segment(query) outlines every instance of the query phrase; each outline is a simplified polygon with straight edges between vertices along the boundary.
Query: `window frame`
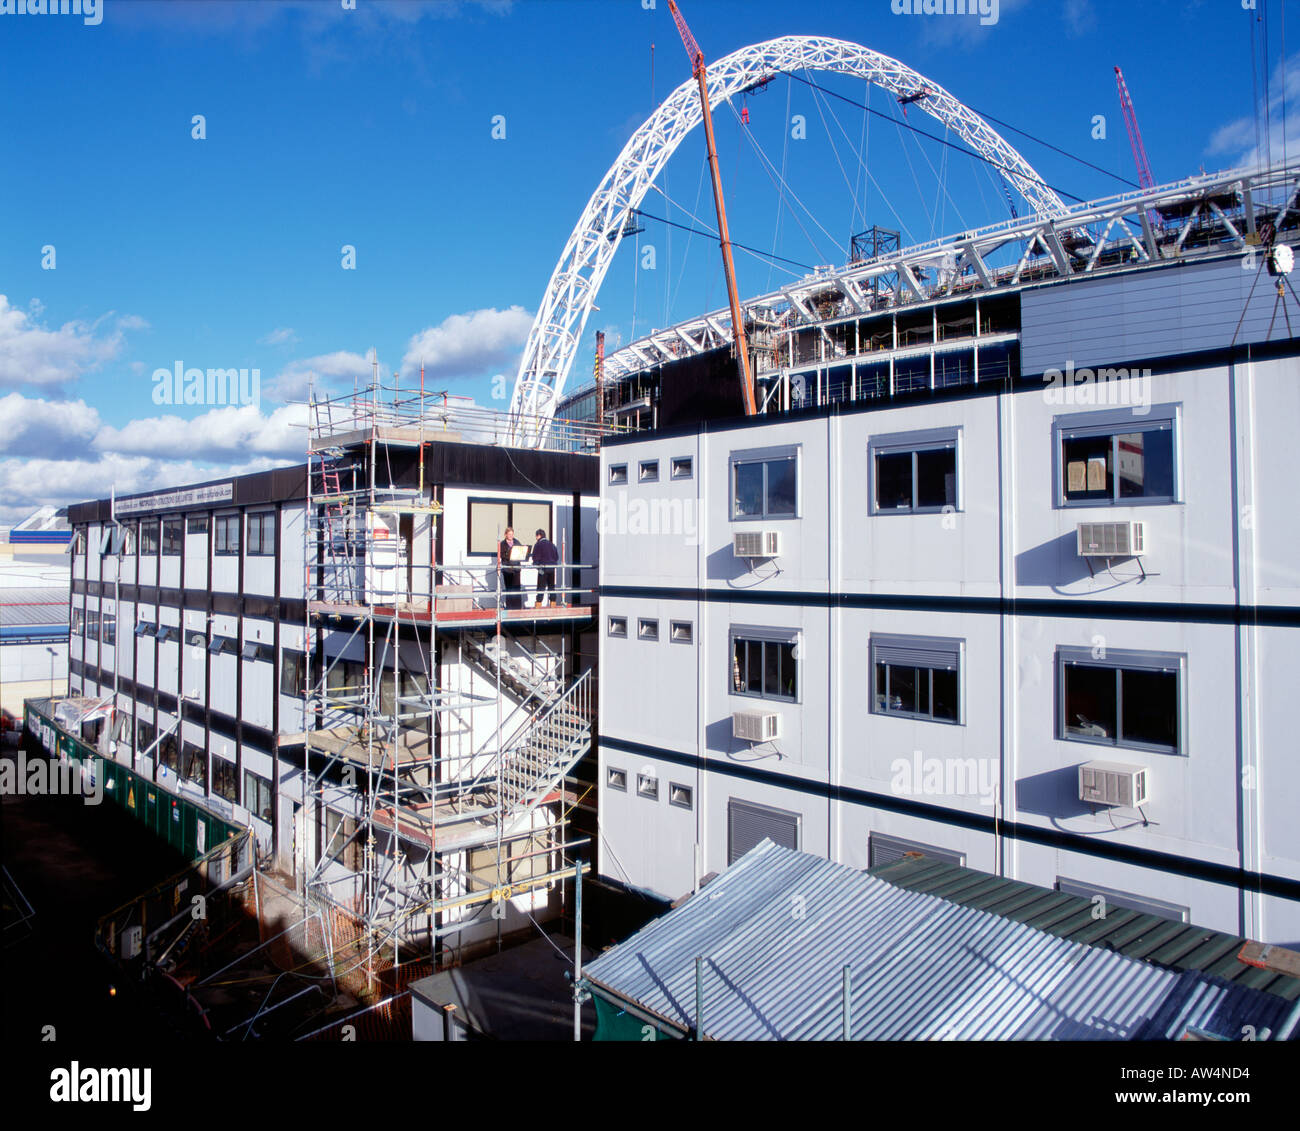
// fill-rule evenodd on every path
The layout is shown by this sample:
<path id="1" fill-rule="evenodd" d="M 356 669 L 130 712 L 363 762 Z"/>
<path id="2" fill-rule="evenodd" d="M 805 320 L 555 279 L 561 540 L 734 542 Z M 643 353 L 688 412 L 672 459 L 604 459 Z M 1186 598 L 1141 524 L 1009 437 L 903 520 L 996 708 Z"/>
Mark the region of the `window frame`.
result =
<path id="1" fill-rule="evenodd" d="M 159 548 L 160 556 L 173 557 L 181 556 L 184 550 L 185 526 L 183 516 L 176 515 L 163 517 L 160 525 Z M 172 537 L 169 543 L 168 530 L 172 530 Z"/>
<path id="2" fill-rule="evenodd" d="M 734 696 L 765 701 L 798 704 L 802 703 L 802 658 L 798 654 L 801 638 L 801 630 L 777 628 L 766 626 L 732 625 L 729 630 L 728 662 L 729 666 L 728 681 L 729 693 Z M 746 690 L 736 690 L 735 668 L 736 644 L 742 640 L 748 643 L 757 643 L 763 646 L 763 653 L 760 665 L 764 674 L 764 688 L 766 671 L 766 645 L 772 645 L 792 648 L 792 659 L 795 665 L 795 694 L 791 696 L 748 691 L 748 679 L 744 679 Z"/>
<path id="3" fill-rule="evenodd" d="M 1188 757 L 1187 653 L 1111 649 L 1105 649 L 1103 657 L 1095 657 L 1090 647 L 1061 645 L 1057 647 L 1055 661 L 1055 736 L 1057 740 L 1107 748 L 1184 757 Z M 1123 741 L 1123 675 L 1125 671 L 1148 671 L 1171 672 L 1175 675 L 1177 740 L 1173 747 L 1133 740 Z M 1066 666 L 1082 666 L 1114 671 L 1115 675 L 1115 735 L 1105 738 L 1098 736 L 1069 733 L 1066 723 Z"/>
<path id="4" fill-rule="evenodd" d="M 660 478 L 659 468 L 660 464 L 659 458 L 642 460 L 638 464 L 638 483 L 654 483 L 659 482 Z"/>
<path id="5" fill-rule="evenodd" d="M 636 783 L 636 796 L 658 802 L 659 798 L 659 778 L 657 774 L 638 773 Z"/>
<path id="6" fill-rule="evenodd" d="M 627 616 L 611 615 L 607 619 L 607 635 L 612 638 L 621 639 L 626 639 L 628 636 L 628 623 L 629 619 Z"/>
<path id="7" fill-rule="evenodd" d="M 161 544 L 161 525 L 160 518 L 143 519 L 140 524 L 139 549 L 139 557 L 158 557 Z"/>
<path id="8" fill-rule="evenodd" d="M 1185 501 L 1182 478 L 1182 404 L 1177 402 L 1149 406 L 1145 413 L 1137 416 L 1131 408 L 1107 409 L 1055 415 L 1052 422 L 1053 509 L 1180 505 Z M 1122 498 L 1119 494 L 1118 456 L 1116 446 L 1120 435 L 1138 432 L 1171 431 L 1171 495 Z M 1109 436 L 1115 461 L 1110 497 L 1101 499 L 1066 499 L 1064 444 L 1067 440 Z"/>
<path id="9" fill-rule="evenodd" d="M 555 503 L 551 498 L 537 499 L 506 497 L 498 498 L 482 496 L 473 496 L 466 499 L 465 522 L 465 553 L 468 558 L 495 558 L 498 552 L 500 539 L 495 539 L 491 549 L 474 551 L 471 547 L 474 530 L 473 511 L 476 504 L 488 504 L 506 507 L 506 519 L 502 531 L 507 527 L 515 530 L 517 543 L 531 549 L 534 543 L 534 531 L 536 527 L 530 524 L 526 531 L 521 531 L 516 523 L 515 508 L 518 503 L 527 506 L 546 506 L 549 515 L 544 525 L 549 539 L 557 545 L 555 521 Z M 520 562 L 514 568 L 522 568 L 525 563 Z"/>
<path id="10" fill-rule="evenodd" d="M 793 819 L 795 845 L 792 851 L 802 851 L 803 817 L 802 811 L 782 809 L 778 807 L 757 802 L 742 797 L 730 796 L 727 801 L 726 816 L 726 830 L 727 862 L 729 866 L 758 844 L 761 840 L 743 852 L 737 852 L 734 840 L 735 822 L 739 817 L 746 816 L 756 819 Z"/>
<path id="11" fill-rule="evenodd" d="M 745 449 L 732 452 L 729 457 L 727 486 L 729 498 L 728 510 L 730 522 L 752 521 L 759 522 L 796 520 L 802 517 L 801 504 L 802 473 L 799 444 L 759 449 Z M 775 513 L 770 510 L 767 464 L 793 460 L 795 478 L 793 511 L 789 513 Z M 760 513 L 748 514 L 739 513 L 736 485 L 737 468 L 752 464 L 763 464 L 762 509 Z"/>
<path id="12" fill-rule="evenodd" d="M 607 480 L 609 486 L 627 486 L 629 466 L 626 462 L 618 464 L 609 464 L 608 469 Z"/>
<path id="13" fill-rule="evenodd" d="M 245 557 L 272 557 L 276 555 L 277 536 L 276 511 L 252 511 L 246 515 L 245 550 Z M 255 544 L 253 531 L 256 523 L 258 534 Z M 269 530 L 270 549 L 266 547 Z"/>
<path id="14" fill-rule="evenodd" d="M 274 793 L 269 780 L 245 767 L 242 774 L 243 790 L 241 804 L 256 819 L 273 824 L 274 808 Z M 266 810 L 270 815 L 263 816 L 262 801 L 263 787 L 265 792 Z M 250 791 L 254 796 L 250 798 Z"/>
<path id="15" fill-rule="evenodd" d="M 611 790 L 626 793 L 628 788 L 627 771 L 614 767 L 606 767 L 606 787 Z M 619 779 L 616 783 L 615 779 L 615 774 Z"/>
<path id="16" fill-rule="evenodd" d="M 670 480 L 688 480 L 693 478 L 693 456 L 688 455 L 671 457 L 670 464 Z"/>
<path id="17" fill-rule="evenodd" d="M 962 430 L 961 425 L 941 428 L 875 435 L 868 440 L 868 512 L 870 516 L 911 515 L 964 513 Z M 931 506 L 916 506 L 919 475 L 918 453 L 932 451 L 944 451 L 953 450 L 954 468 L 954 502 Z M 911 494 L 912 502 L 908 507 L 880 507 L 878 494 L 880 479 L 878 471 L 878 460 L 881 455 L 899 455 L 904 453 L 912 454 Z"/>
<path id="18" fill-rule="evenodd" d="M 638 617 L 638 640 L 658 642 L 660 638 L 659 633 L 659 618 Z"/>
<path id="19" fill-rule="evenodd" d="M 669 641 L 673 643 L 690 644 L 694 643 L 693 628 L 693 622 L 686 620 L 670 620 L 670 630 Z M 679 630 L 685 630 L 685 636 L 678 636 Z"/>
<path id="20" fill-rule="evenodd" d="M 227 557 L 239 557 L 242 547 L 242 515 L 238 513 L 220 514 L 213 516 L 213 539 L 212 552 L 214 556 Z M 235 533 L 235 543 L 232 549 L 229 534 L 232 528 Z"/>
<path id="21" fill-rule="evenodd" d="M 871 633 L 868 644 L 868 693 L 869 713 L 874 715 L 958 726 L 965 726 L 965 638 Z M 888 705 L 888 690 L 884 707 L 877 703 L 876 679 L 878 664 L 929 671 L 929 710 L 924 712 L 895 709 Z M 956 719 L 949 719 L 934 715 L 933 671 L 955 670 L 957 678 Z M 946 657 L 953 657 L 952 668 L 943 666 L 941 662 Z"/>
<path id="22" fill-rule="evenodd" d="M 669 781 L 668 800 L 670 807 L 677 807 L 691 812 L 694 808 L 694 787 L 683 783 Z M 674 797 L 674 791 L 682 791 L 685 795 L 684 800 Z"/>

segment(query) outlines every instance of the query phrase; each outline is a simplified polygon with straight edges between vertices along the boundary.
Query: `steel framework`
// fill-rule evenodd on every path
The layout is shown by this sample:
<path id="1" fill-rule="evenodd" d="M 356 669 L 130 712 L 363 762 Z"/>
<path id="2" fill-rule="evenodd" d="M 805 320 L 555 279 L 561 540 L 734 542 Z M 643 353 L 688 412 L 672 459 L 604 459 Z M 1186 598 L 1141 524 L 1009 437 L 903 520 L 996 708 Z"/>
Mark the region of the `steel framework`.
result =
<path id="1" fill-rule="evenodd" d="M 695 78 L 679 86 L 630 139 L 589 200 L 556 265 L 532 327 L 519 368 L 511 408 L 520 443 L 542 442 L 545 433 L 535 422 L 549 419 L 555 412 L 597 294 L 616 251 L 626 223 L 684 137 L 704 119 Z M 803 70 L 833 72 L 861 78 L 903 98 L 923 87 L 928 93 L 917 105 L 964 140 L 977 154 L 996 165 L 1041 219 L 1059 216 L 1066 210 L 1062 201 L 1015 149 L 980 117 L 941 87 L 899 61 L 852 42 L 817 36 L 785 36 L 743 48 L 711 64 L 706 72 L 712 108 L 783 71 Z"/>

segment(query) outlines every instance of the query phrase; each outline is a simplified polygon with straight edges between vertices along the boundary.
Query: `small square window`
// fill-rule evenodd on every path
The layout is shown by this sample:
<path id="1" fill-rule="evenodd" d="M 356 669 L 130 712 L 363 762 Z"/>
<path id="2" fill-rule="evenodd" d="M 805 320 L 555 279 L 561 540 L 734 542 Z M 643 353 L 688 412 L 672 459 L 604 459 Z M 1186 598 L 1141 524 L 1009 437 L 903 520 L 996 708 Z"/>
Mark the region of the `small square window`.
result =
<path id="1" fill-rule="evenodd" d="M 157 629 L 153 623 L 141 621 L 136 624 L 135 634 L 139 637 L 150 637 L 155 636 Z"/>
<path id="2" fill-rule="evenodd" d="M 608 634 L 612 637 L 627 637 L 627 617 L 611 616 L 608 619 Z"/>
<path id="3" fill-rule="evenodd" d="M 218 655 L 223 654 L 233 654 L 237 648 L 237 640 L 225 636 L 213 635 L 208 646 L 208 650 L 210 654 Z"/>
<path id="4" fill-rule="evenodd" d="M 670 783 L 669 799 L 670 805 L 689 810 L 693 808 L 693 788 L 677 783 Z"/>
<path id="5" fill-rule="evenodd" d="M 693 626 L 692 622 L 680 621 L 672 621 L 670 638 L 673 642 L 684 643 L 693 643 Z"/>
<path id="6" fill-rule="evenodd" d="M 658 800 L 658 778 L 652 775 L 638 774 L 637 779 L 637 795 L 647 799 Z"/>
<path id="7" fill-rule="evenodd" d="M 651 619 L 641 618 L 638 622 L 638 634 L 640 639 L 647 640 L 658 640 L 659 636 L 659 623 L 657 619 Z"/>
<path id="8" fill-rule="evenodd" d="M 156 636 L 159 642 L 166 642 L 179 641 L 180 637 L 180 631 L 179 626 L 165 625 L 159 625 Z"/>
<path id="9" fill-rule="evenodd" d="M 693 474 L 693 461 L 692 457 L 674 457 L 671 462 L 671 475 L 672 479 L 690 479 Z"/>
<path id="10" fill-rule="evenodd" d="M 196 648 L 206 648 L 208 643 L 207 637 L 206 633 L 201 630 L 187 630 L 186 635 L 186 640 L 187 644 Z"/>
<path id="11" fill-rule="evenodd" d="M 611 465 L 609 469 L 609 483 L 612 485 L 625 485 L 628 481 L 628 466 L 624 464 Z"/>
<path id="12" fill-rule="evenodd" d="M 619 769 L 611 768 L 607 768 L 607 787 L 614 790 L 626 792 L 627 784 L 627 778 L 626 771 Z"/>
<path id="13" fill-rule="evenodd" d="M 650 461 L 641 461 L 639 468 L 639 482 L 657 482 L 659 479 L 659 460 L 652 460 Z"/>

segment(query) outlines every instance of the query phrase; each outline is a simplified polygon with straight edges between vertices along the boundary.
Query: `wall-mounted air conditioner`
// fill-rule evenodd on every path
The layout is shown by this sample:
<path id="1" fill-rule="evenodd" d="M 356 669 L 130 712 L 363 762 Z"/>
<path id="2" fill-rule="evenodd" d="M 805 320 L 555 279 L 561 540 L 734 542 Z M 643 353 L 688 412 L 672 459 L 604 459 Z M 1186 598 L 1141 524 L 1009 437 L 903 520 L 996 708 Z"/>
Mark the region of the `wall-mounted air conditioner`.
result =
<path id="1" fill-rule="evenodd" d="M 767 559 L 779 557 L 782 552 L 781 531 L 747 530 L 733 532 L 733 550 L 736 557 L 751 559 L 763 558 Z"/>
<path id="2" fill-rule="evenodd" d="M 733 737 L 746 741 L 758 743 L 770 741 L 781 737 L 781 714 L 771 712 L 750 710 L 737 712 L 732 714 Z"/>
<path id="3" fill-rule="evenodd" d="M 1078 523 L 1077 528 L 1077 554 L 1082 558 L 1119 558 L 1138 557 L 1146 552 L 1145 532 L 1144 523 L 1140 521 Z"/>
<path id="4" fill-rule="evenodd" d="M 1079 765 L 1079 800 L 1093 804 L 1136 808 L 1147 804 L 1149 800 L 1147 768 L 1135 765 L 1094 761 Z"/>

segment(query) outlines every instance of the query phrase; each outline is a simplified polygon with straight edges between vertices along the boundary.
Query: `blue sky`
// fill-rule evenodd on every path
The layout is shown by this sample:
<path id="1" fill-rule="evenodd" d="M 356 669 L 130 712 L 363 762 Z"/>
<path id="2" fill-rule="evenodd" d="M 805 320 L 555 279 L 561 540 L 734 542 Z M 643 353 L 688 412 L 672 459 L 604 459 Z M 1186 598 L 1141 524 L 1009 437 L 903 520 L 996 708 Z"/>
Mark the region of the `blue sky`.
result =
<path id="1" fill-rule="evenodd" d="M 552 269 L 587 199 L 633 131 L 690 71 L 665 0 L 358 0 L 351 11 L 339 0 L 104 0 L 97 26 L 75 16 L 4 14 L 17 0 L 0 0 L 0 93 L 8 161 L 0 186 L 0 525 L 40 505 L 145 489 L 293 460 L 304 444 L 296 406 L 310 372 L 325 387 L 350 389 L 373 347 L 386 374 L 425 362 L 429 385 L 492 403 L 493 375 L 508 396 L 527 331 Z M 1252 93 L 1270 75 L 1275 159 L 1283 146 L 1282 93 L 1300 74 L 1285 63 L 1280 0 L 1244 12 L 1240 0 L 1000 0 L 996 24 L 965 16 L 895 15 L 893 0 L 793 4 L 753 0 L 684 0 L 685 14 L 708 59 L 781 34 L 822 34 L 855 41 L 902 60 L 973 107 L 1033 136 L 1001 130 L 1050 184 L 1081 199 L 1121 192 L 1137 178 L 1115 91 L 1113 65 L 1124 66 L 1157 182 L 1240 163 L 1255 147 Z M 878 222 L 918 241 L 1008 217 L 1001 186 L 985 165 L 900 128 L 901 110 L 885 93 L 838 76 L 807 74 L 831 95 L 783 75 L 763 91 L 716 115 L 733 239 L 807 265 L 843 261 L 850 232 Z M 590 378 L 593 330 L 605 328 L 612 344 L 725 303 L 716 242 L 644 220 L 645 231 L 623 243 L 599 297 L 569 389 Z M 261 401 L 246 407 L 157 406 L 153 372 L 183 366 L 259 369 Z M 644 210 L 689 226 L 714 223 L 699 130 L 679 148 Z M 756 295 L 801 272 L 740 253 L 741 291 Z M 794 206 L 780 200 L 759 155 L 785 168 Z M 942 136 L 944 128 L 913 106 L 905 122 Z M 1031 140 L 1041 138 L 1107 171 L 1088 168 Z M 790 118 L 803 115 L 807 137 L 790 140 Z M 356 270 L 343 270 L 343 245 L 355 248 Z M 1106 138 L 1094 139 L 1094 115 L 1106 116 Z M 194 139 L 193 116 L 203 114 L 206 138 Z M 643 269 L 645 246 L 655 247 L 655 270 Z M 492 137 L 494 116 L 504 115 L 505 138 Z"/>

